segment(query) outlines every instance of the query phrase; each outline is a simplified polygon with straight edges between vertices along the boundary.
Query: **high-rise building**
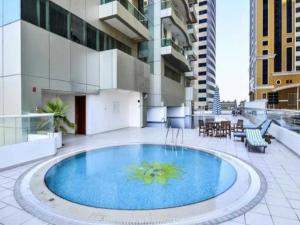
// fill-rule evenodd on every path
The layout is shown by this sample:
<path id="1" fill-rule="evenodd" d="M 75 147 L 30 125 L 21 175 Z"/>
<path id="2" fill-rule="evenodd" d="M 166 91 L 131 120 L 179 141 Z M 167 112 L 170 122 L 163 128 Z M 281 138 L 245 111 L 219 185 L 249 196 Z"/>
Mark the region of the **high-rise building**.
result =
<path id="1" fill-rule="evenodd" d="M 191 62 L 196 60 L 197 55 L 192 43 L 196 40 L 196 34 L 192 24 L 196 22 L 196 12 L 194 6 L 197 2 L 196 0 L 155 0 L 153 1 L 148 1 L 147 15 L 153 27 L 152 31 L 153 35 L 153 39 L 148 44 L 148 52 L 149 50 L 148 61 L 151 65 L 150 86 L 150 91 L 148 101 L 149 108 L 147 117 L 149 122 L 160 122 L 168 117 L 184 117 L 186 112 L 192 114 L 193 101 L 196 93 L 192 85 L 192 80 L 196 78 L 191 66 Z"/>
<path id="2" fill-rule="evenodd" d="M 270 108 L 299 109 L 299 96 L 300 74 L 300 1 L 296 0 L 250 0 L 250 65 L 249 69 L 250 91 L 250 100 L 263 100 L 267 101 Z"/>
<path id="3" fill-rule="evenodd" d="M 17 115 L 35 112 L 36 107 L 42 107 L 50 98 L 59 97 L 69 106 L 68 118 L 77 124 L 77 132 L 83 134 L 92 134 L 127 127 L 140 127 L 144 125 L 147 108 L 145 101 L 149 88 L 150 66 L 139 59 L 139 47 L 141 43 L 152 39 L 147 18 L 144 15 L 144 8 L 143 1 L 93 0 L 0 0 L 0 7 L 0 101 L 0 115 Z"/>
<path id="4" fill-rule="evenodd" d="M 194 86 L 197 90 L 197 98 L 195 101 L 195 109 L 203 109 L 210 105 L 213 101 L 214 92 L 216 87 L 216 0 L 198 0 L 198 4 L 196 5 L 197 17 L 197 22 L 195 26 L 197 34 L 197 42 L 193 44 L 196 50 L 197 48 L 197 60 L 194 64 L 194 67 L 197 74 L 197 80 L 194 84 Z"/>

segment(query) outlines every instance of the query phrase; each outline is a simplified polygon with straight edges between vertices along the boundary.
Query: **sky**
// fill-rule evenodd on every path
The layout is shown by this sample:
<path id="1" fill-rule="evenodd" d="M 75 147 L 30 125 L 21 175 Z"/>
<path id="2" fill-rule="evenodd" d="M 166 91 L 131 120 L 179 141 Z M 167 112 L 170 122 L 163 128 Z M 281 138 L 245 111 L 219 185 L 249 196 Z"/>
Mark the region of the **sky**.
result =
<path id="1" fill-rule="evenodd" d="M 249 47 L 249 0 L 217 0 L 217 34 L 216 36 L 217 40 L 216 75 L 216 82 L 220 89 L 220 96 L 221 100 L 248 100 L 249 87 L 248 83 Z"/>

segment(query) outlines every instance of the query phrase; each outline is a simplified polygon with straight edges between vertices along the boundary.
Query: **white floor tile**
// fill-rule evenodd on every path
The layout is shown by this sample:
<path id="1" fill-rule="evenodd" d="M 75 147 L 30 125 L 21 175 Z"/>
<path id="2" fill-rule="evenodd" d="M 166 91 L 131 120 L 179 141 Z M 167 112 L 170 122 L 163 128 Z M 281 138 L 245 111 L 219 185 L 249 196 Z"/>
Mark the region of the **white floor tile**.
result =
<path id="1" fill-rule="evenodd" d="M 300 224 L 299 220 L 291 220 L 277 217 L 273 217 L 274 225 L 300 225 Z"/>
<path id="2" fill-rule="evenodd" d="M 246 224 L 249 225 L 274 225 L 270 216 L 260 214 L 256 213 L 247 213 L 246 216 Z"/>

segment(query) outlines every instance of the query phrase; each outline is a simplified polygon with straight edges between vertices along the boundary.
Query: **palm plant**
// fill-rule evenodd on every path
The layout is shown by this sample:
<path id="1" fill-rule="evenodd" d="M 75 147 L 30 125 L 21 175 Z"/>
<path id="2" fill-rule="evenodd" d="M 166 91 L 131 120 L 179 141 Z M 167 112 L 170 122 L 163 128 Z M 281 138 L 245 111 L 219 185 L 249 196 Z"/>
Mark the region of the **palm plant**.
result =
<path id="1" fill-rule="evenodd" d="M 68 106 L 65 104 L 63 102 L 60 98 L 55 98 L 55 99 L 48 101 L 44 107 L 40 110 L 43 113 L 50 113 L 54 114 L 54 126 L 55 132 L 59 133 L 60 132 L 65 134 L 66 132 L 67 134 L 67 128 L 75 129 L 75 124 L 73 123 L 68 119 L 66 114 L 68 110 Z"/>

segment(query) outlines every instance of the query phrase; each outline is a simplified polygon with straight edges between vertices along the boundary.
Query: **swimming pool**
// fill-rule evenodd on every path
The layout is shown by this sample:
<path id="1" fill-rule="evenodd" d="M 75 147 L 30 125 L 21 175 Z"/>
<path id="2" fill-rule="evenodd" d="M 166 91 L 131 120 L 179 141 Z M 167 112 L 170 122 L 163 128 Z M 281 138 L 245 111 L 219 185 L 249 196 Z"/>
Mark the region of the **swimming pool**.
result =
<path id="1" fill-rule="evenodd" d="M 141 144 L 126 142 L 110 145 L 91 145 L 58 155 L 35 166 L 18 179 L 15 186 L 15 196 L 18 203 L 27 211 L 49 223 L 59 225 L 67 224 L 86 225 L 105 225 L 128 224 L 136 225 L 145 224 L 153 225 L 164 224 L 182 225 L 199 224 L 218 224 L 244 214 L 260 202 L 266 191 L 266 181 L 260 172 L 247 163 L 223 152 L 194 146 L 172 147 L 154 143 Z"/>
<path id="2" fill-rule="evenodd" d="M 62 198 L 75 203 L 87 206 L 98 208 L 125 210 L 144 210 L 170 208 L 188 205 L 208 200 L 217 196 L 223 193 L 227 190 L 235 183 L 237 174 L 235 168 L 228 162 L 216 156 L 203 151 L 199 151 L 189 148 L 176 148 L 169 146 L 161 145 L 142 144 L 138 145 L 129 145 L 103 148 L 78 154 L 68 158 L 56 164 L 47 171 L 45 178 L 45 182 L 48 188 L 55 194 Z"/>

